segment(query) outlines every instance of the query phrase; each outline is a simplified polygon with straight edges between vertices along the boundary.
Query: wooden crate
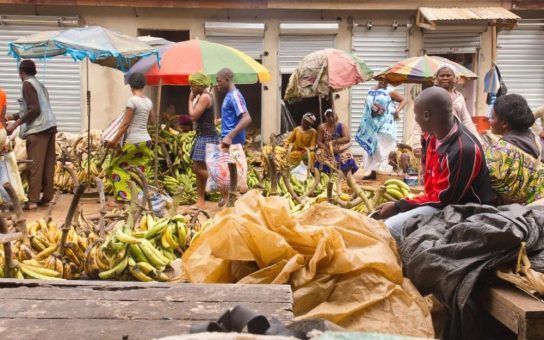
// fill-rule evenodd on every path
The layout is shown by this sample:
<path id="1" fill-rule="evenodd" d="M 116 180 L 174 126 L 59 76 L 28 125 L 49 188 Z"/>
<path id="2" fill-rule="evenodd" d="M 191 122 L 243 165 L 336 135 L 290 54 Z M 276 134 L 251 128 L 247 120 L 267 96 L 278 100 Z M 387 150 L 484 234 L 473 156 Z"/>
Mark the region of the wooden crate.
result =
<path id="1" fill-rule="evenodd" d="M 269 317 L 275 317 L 287 324 L 293 320 L 291 286 L 285 285 L 192 284 L 184 284 L 96 281 L 56 281 L 0 279 L 0 339 L 123 339 L 146 339 L 187 333 L 192 324 L 202 322 L 215 320 L 227 310 L 239 304 L 243 304 L 252 309 Z"/>

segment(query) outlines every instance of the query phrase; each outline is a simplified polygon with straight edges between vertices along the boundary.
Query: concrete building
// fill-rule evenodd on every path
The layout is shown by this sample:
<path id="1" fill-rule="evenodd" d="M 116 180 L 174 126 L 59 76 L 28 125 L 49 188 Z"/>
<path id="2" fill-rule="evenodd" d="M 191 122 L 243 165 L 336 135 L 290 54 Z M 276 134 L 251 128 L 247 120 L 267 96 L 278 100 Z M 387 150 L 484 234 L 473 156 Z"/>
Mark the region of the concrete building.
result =
<path id="1" fill-rule="evenodd" d="M 510 91 L 523 94 L 534 108 L 544 103 L 544 1 L 510 0 L 422 0 L 416 1 L 394 0 L 371 1 L 367 0 L 321 0 L 309 1 L 263 0 L 169 0 L 110 0 L 0 0 L 0 86 L 8 91 L 9 111 L 16 110 L 20 84 L 13 59 L 7 56 L 7 42 L 33 32 L 74 26 L 99 25 L 131 35 L 152 35 L 176 41 L 198 38 L 223 43 L 241 49 L 260 62 L 272 72 L 272 80 L 268 83 L 242 86 L 257 128 L 261 128 L 263 137 L 280 131 L 280 101 L 290 73 L 305 54 L 321 48 L 332 47 L 354 52 L 374 70 L 379 71 L 399 60 L 410 56 L 441 55 L 462 63 L 478 74 L 479 79 L 461 85 L 472 115 L 485 115 L 488 110 L 483 85 L 484 76 L 496 59 Z M 53 104 L 61 129 L 76 132 L 86 126 L 85 97 L 87 89 L 91 91 L 91 124 L 93 128 L 103 128 L 123 110 L 129 93 L 121 72 L 90 64 L 87 88 L 85 64 L 79 65 L 66 58 L 56 58 L 40 64 L 38 70 L 50 89 Z M 334 106 L 342 121 L 350 124 L 352 133 L 357 131 L 367 90 L 374 82 L 369 82 L 334 95 Z M 188 88 L 166 87 L 161 111 L 169 109 L 179 114 L 184 112 Z M 400 139 L 409 140 L 414 123 L 408 107 L 399 128 Z M 409 96 L 409 85 L 398 88 Z M 520 16 L 515 21 L 512 12 Z"/>

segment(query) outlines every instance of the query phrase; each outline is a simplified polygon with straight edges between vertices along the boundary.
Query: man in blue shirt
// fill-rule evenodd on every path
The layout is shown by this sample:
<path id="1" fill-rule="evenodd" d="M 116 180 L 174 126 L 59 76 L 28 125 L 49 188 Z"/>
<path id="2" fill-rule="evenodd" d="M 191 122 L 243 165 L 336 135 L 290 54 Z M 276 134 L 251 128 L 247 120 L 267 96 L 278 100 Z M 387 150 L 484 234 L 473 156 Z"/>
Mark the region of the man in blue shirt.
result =
<path id="1" fill-rule="evenodd" d="M 226 94 L 221 107 L 221 122 L 222 124 L 221 139 L 222 148 L 227 149 L 233 144 L 244 144 L 246 136 L 245 130 L 251 123 L 251 119 L 246 106 L 245 100 L 240 92 L 235 86 L 233 79 L 233 72 L 228 68 L 224 68 L 217 73 L 216 78 L 218 91 Z"/>

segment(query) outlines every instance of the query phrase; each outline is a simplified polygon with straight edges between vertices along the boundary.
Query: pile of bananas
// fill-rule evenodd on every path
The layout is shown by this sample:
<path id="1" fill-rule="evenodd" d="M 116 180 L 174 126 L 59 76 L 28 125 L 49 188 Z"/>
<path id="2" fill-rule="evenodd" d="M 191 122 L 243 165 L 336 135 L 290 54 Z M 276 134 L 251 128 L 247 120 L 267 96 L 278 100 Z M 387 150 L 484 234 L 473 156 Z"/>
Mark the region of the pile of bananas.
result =
<path id="1" fill-rule="evenodd" d="M 383 183 L 383 185 L 376 194 L 381 197 L 376 197 L 377 204 L 382 204 L 391 201 L 396 201 L 407 197 L 411 197 L 410 188 L 407 184 L 400 180 L 396 179 L 389 179 Z M 382 193 L 381 195 L 379 194 L 380 190 Z"/>
<path id="2" fill-rule="evenodd" d="M 74 175 L 78 172 L 73 165 L 67 165 L 64 168 L 59 161 L 55 166 L 54 185 L 55 189 L 65 193 L 68 192 L 73 192 L 74 186 L 74 179 L 70 173 L 72 170 Z M 69 171 L 66 167 L 70 167 Z"/>
<path id="3" fill-rule="evenodd" d="M 170 218 L 163 218 L 155 219 L 150 215 L 146 215 L 141 218 L 138 228 L 132 232 L 123 220 L 119 222 L 101 246 L 95 245 L 88 252 L 89 256 L 86 262 L 86 271 L 90 277 L 98 277 L 105 280 L 112 279 L 128 280 L 133 279 L 145 282 L 158 281 L 171 281 L 166 272 L 172 261 L 180 257 L 190 244 L 199 237 L 200 233 L 210 224 L 210 219 L 197 229 L 189 228 L 188 224 L 190 217 L 183 215 L 177 215 Z"/>
<path id="4" fill-rule="evenodd" d="M 14 256 L 17 261 L 17 267 L 11 276 L 35 279 L 49 279 L 53 278 L 76 279 L 80 277 L 82 272 L 82 263 L 85 257 L 85 251 L 88 245 L 88 238 L 84 235 L 78 234 L 73 227 L 69 229 L 64 247 L 63 253 L 60 252 L 60 247 L 62 231 L 52 220 L 39 219 L 28 224 L 27 231 L 22 240 L 15 242 L 13 249 Z"/>
<path id="5" fill-rule="evenodd" d="M 304 194 L 313 183 L 314 177 L 310 176 L 303 183 L 298 180 L 294 175 L 290 175 L 290 182 L 294 192 L 300 196 Z M 317 197 L 325 192 L 327 184 L 329 180 L 329 176 L 325 173 L 321 173 L 320 178 L 320 183 L 316 187 L 314 193 Z M 258 182 L 263 189 L 263 196 L 269 196 L 271 192 L 271 181 L 268 177 L 263 180 Z M 284 180 L 281 175 L 278 184 L 278 193 L 282 196 L 289 194 Z M 250 184 L 249 186 L 251 189 L 252 187 Z M 249 176 L 248 181 L 249 183 Z"/>
<path id="6" fill-rule="evenodd" d="M 282 171 L 286 170 L 288 166 L 287 161 L 287 151 L 284 147 L 276 146 L 275 149 L 275 153 L 273 157 L 274 162 L 277 170 Z M 268 165 L 269 159 L 268 161 L 268 156 L 272 151 L 273 147 L 270 145 L 265 145 L 262 149 L 262 164 Z"/>
<path id="7" fill-rule="evenodd" d="M 161 182 L 165 189 L 173 196 L 177 196 L 180 205 L 188 205 L 194 203 L 196 200 L 196 177 L 194 173 L 190 170 L 182 174 L 177 168 L 175 171 L 175 177 L 169 176 L 164 176 Z"/>

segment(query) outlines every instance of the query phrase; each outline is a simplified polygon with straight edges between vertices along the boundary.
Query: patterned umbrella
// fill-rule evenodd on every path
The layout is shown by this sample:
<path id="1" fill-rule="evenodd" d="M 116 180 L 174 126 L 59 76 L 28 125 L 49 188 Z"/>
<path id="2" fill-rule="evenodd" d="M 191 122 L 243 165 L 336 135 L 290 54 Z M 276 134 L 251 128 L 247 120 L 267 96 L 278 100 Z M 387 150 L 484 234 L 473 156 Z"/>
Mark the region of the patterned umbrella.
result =
<path id="1" fill-rule="evenodd" d="M 466 79 L 474 79 L 478 78 L 476 74 L 465 67 L 459 64 L 442 57 L 424 55 L 426 56 L 408 58 L 394 64 L 385 70 L 377 74 L 374 78 L 385 77 L 388 82 L 396 86 L 405 83 L 421 83 L 432 82 L 434 79 L 434 75 L 441 65 L 445 64 L 449 64 L 455 68 L 459 76 Z"/>
<path id="2" fill-rule="evenodd" d="M 326 96 L 333 92 L 340 91 L 357 84 L 371 79 L 373 73 L 368 66 L 354 55 L 337 49 L 328 48 L 310 53 L 303 58 L 291 76 L 286 90 L 285 99 L 289 100 L 319 96 Z"/>
<path id="3" fill-rule="evenodd" d="M 226 66 L 234 72 L 234 82 L 240 84 L 250 84 L 269 81 L 271 77 L 270 73 L 266 68 L 244 53 L 236 49 L 221 44 L 213 43 L 203 40 L 195 39 L 172 44 L 161 47 L 161 59 L 160 66 L 155 62 L 150 63 L 146 58 L 137 63 L 128 71 L 129 73 L 140 72 L 146 76 L 149 85 L 189 85 L 188 77 L 195 72 L 201 72 L 205 74 L 213 81 L 217 72 Z"/>

